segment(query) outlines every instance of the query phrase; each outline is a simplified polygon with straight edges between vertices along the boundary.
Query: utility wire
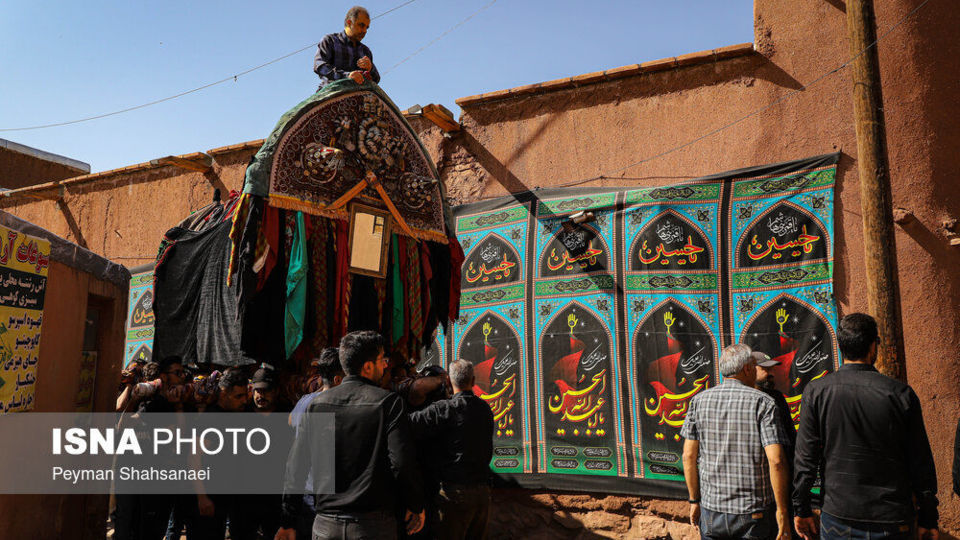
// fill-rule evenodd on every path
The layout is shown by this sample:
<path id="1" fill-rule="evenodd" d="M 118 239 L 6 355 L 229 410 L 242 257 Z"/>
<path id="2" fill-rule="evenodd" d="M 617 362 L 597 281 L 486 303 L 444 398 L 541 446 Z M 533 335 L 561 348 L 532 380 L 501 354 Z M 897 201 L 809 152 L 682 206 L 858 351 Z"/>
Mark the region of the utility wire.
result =
<path id="1" fill-rule="evenodd" d="M 770 103 L 751 112 L 727 124 L 706 133 L 692 140 L 654 155 L 593 177 L 558 184 L 551 187 L 568 187 L 583 184 L 602 179 L 618 179 L 611 176 L 642 164 L 685 148 L 742 122 L 765 111 L 778 104 L 802 92 L 823 80 L 847 67 L 858 59 L 888 35 L 899 27 L 927 4 L 931 0 L 925 0 L 906 15 L 874 41 L 857 54 L 844 63 L 820 76 L 803 86 L 784 95 Z"/>
<path id="2" fill-rule="evenodd" d="M 297 50 L 225 78 L 170 96 L 142 104 L 111 112 L 75 120 L 41 125 L 15 128 L 0 128 L 0 132 L 23 131 L 40 129 L 70 125 L 94 120 L 121 114 L 169 101 L 230 81 L 235 81 L 240 77 L 273 64 L 317 46 L 317 43 L 312 43 Z M 408 0 L 384 12 L 375 16 L 370 20 L 375 20 L 412 3 L 417 0 Z"/>
<path id="3" fill-rule="evenodd" d="M 493 5 L 498 0 L 491 0 L 491 1 L 440 35 L 405 58 L 390 67 L 384 74 L 385 75 L 389 73 L 402 64 L 406 62 L 447 35 L 469 21 L 473 18 Z"/>

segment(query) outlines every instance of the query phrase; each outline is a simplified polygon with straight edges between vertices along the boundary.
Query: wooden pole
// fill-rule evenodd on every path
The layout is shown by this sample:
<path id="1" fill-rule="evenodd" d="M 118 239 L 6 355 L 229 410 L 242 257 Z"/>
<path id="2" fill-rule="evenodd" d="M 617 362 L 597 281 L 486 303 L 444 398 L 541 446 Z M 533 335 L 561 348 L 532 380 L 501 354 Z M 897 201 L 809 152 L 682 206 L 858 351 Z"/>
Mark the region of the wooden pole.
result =
<path id="1" fill-rule="evenodd" d="M 851 56 L 859 55 L 852 66 L 854 107 L 856 126 L 863 232 L 864 259 L 866 264 L 868 303 L 869 311 L 877 320 L 881 341 L 878 347 L 878 358 L 876 366 L 881 373 L 906 382 L 902 325 L 897 282 L 897 264 L 889 170 L 887 159 L 884 119 L 873 0 L 846 0 L 846 9 Z"/>

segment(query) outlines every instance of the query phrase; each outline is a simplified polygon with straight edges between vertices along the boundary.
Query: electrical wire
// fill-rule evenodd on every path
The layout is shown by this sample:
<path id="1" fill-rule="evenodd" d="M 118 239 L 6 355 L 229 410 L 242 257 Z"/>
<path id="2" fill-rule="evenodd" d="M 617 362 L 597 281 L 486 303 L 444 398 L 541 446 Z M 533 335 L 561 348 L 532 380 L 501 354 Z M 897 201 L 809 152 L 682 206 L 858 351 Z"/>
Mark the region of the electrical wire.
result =
<path id="1" fill-rule="evenodd" d="M 389 73 L 399 66 L 421 53 L 422 51 L 431 46 L 447 35 L 478 15 L 493 5 L 498 0 L 491 0 L 491 1 L 440 35 L 408 56 L 387 69 L 383 75 L 385 75 Z"/>
<path id="2" fill-rule="evenodd" d="M 231 81 L 236 82 L 238 78 L 283 60 L 317 46 L 317 43 L 312 43 L 297 50 L 225 78 L 173 95 L 138 105 L 107 113 L 74 120 L 27 127 L 9 128 L 0 128 L 0 132 L 22 131 L 42 129 L 70 125 L 105 118 L 148 107 L 169 101 Z M 412 3 L 417 0 L 408 0 L 384 12 L 372 17 L 371 21 L 375 20 Z"/>
<path id="3" fill-rule="evenodd" d="M 888 35 L 899 27 L 927 4 L 931 0 L 925 0 L 857 54 L 839 66 L 825 73 L 803 86 L 784 95 L 770 103 L 751 112 L 733 121 L 687 142 L 654 155 L 593 177 L 557 184 L 550 187 L 570 187 L 604 179 L 618 179 L 611 176 L 642 164 L 667 155 L 692 145 L 740 123 L 767 110 L 815 85 L 821 81 L 847 67 L 858 59 Z"/>

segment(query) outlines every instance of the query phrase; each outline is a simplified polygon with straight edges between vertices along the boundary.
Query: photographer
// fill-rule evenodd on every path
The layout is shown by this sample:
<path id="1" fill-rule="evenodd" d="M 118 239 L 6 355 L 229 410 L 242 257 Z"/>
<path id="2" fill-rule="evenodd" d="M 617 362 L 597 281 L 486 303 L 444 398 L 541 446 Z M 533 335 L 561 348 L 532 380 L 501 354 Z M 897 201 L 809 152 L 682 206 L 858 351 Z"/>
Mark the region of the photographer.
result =
<path id="1" fill-rule="evenodd" d="M 166 530 L 174 498 L 169 495 L 152 495 L 118 494 L 116 498 L 116 525 L 114 538 L 121 540 L 145 538 L 161 538 Z M 158 366 L 159 378 L 149 383 L 134 383 L 135 373 L 128 374 L 131 379 L 124 391 L 127 397 L 120 412 L 125 410 L 139 399 L 138 413 L 171 413 L 183 410 L 181 402 L 185 372 L 180 358 L 175 356 L 162 359 Z M 152 392 L 136 392 L 142 385 L 152 388 Z M 150 421 L 141 414 L 139 419 L 142 423 Z"/>

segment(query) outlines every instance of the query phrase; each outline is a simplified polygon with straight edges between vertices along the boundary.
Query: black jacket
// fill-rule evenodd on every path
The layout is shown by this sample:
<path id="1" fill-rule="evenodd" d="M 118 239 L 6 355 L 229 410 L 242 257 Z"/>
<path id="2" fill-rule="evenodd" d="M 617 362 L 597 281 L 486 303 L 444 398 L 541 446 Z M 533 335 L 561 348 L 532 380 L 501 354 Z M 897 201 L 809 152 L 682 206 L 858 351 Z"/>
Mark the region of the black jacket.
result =
<path id="1" fill-rule="evenodd" d="M 936 528 L 938 517 L 937 482 L 933 458 L 925 428 L 919 399 L 908 385 L 883 375 L 868 364 L 844 364 L 837 372 L 810 383 L 804 391 L 796 450 L 793 498 L 796 516 L 807 517 L 811 515 L 809 492 L 819 469 L 822 476 L 823 511 L 842 520 L 890 524 L 911 524 L 915 514 L 920 527 Z"/>
<path id="2" fill-rule="evenodd" d="M 436 459 L 435 468 L 437 477 L 440 481 L 463 485 L 487 484 L 489 473 L 489 464 L 492 457 L 494 423 L 492 411 L 486 402 L 468 390 L 459 392 L 449 399 L 439 401 L 409 416 L 419 441 L 430 437 L 433 444 L 432 454 Z"/>
<path id="3" fill-rule="evenodd" d="M 384 390 L 360 376 L 347 376 L 339 386 L 318 394 L 307 408 L 307 413 L 332 413 L 336 416 L 333 431 L 335 438 L 334 468 L 335 494 L 316 494 L 317 513 L 336 514 L 350 514 L 374 511 L 394 511 L 399 492 L 407 509 L 418 513 L 423 507 L 422 489 L 416 466 L 415 453 L 402 400 L 397 394 Z M 288 461 L 283 502 L 283 526 L 292 527 L 302 502 L 302 488 L 311 467 L 315 478 L 329 475 L 330 458 L 310 450 L 321 447 L 320 438 L 330 436 L 330 430 L 315 429 L 306 413 Z"/>

